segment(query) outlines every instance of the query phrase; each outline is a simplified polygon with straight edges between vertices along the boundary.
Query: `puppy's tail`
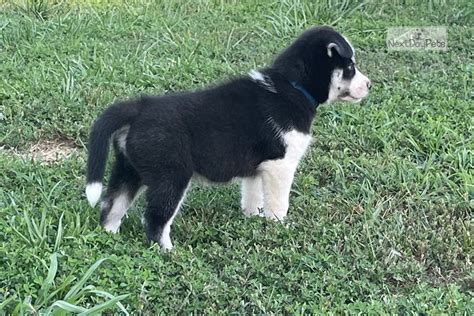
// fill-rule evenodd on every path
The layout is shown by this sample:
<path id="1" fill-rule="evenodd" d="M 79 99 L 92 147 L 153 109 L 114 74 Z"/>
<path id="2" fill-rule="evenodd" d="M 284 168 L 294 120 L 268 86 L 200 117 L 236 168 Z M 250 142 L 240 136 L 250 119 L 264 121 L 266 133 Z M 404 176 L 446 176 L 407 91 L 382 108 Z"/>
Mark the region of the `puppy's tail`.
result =
<path id="1" fill-rule="evenodd" d="M 113 133 L 125 125 L 130 124 L 139 113 L 140 109 L 140 101 L 126 101 L 116 103 L 106 109 L 103 113 L 95 122 L 92 127 L 89 138 L 88 148 L 87 177 L 86 196 L 91 206 L 94 207 L 100 198 L 102 190 L 102 183 L 108 152 L 110 139 Z"/>

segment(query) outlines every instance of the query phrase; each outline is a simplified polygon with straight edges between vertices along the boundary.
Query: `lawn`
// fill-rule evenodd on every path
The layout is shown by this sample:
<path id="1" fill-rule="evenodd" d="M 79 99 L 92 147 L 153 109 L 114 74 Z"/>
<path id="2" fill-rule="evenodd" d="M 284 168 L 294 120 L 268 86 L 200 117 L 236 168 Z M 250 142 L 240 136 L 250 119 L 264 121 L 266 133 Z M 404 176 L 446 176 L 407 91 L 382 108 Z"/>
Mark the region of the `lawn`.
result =
<path id="1" fill-rule="evenodd" d="M 316 313 L 474 314 L 474 274 L 472 269 L 474 188 L 474 123 L 472 38 L 473 1 L 355 1 L 286 1 L 216 0 L 126 1 L 53 1 L 0 1 L 0 313 L 42 313 L 73 311 L 143 314 Z M 297 173 L 291 196 L 289 218 L 283 225 L 260 218 L 245 218 L 240 210 L 238 186 L 204 187 L 194 185 L 172 229 L 175 248 L 168 253 L 148 244 L 140 223 L 141 199 L 132 209 L 119 234 L 111 236 L 98 226 L 98 210 L 88 206 L 84 193 L 84 174 L 88 131 L 95 117 L 113 101 L 145 93 L 157 94 L 186 89 L 197 89 L 265 65 L 304 29 L 315 24 L 332 25 L 352 40 L 361 69 L 373 82 L 370 96 L 360 104 L 336 104 L 319 108 L 313 127 L 314 142 Z M 385 43 L 388 26 L 447 26 L 449 49 L 445 52 L 389 52 Z M 47 150 L 64 154 L 56 159 L 43 159 Z"/>

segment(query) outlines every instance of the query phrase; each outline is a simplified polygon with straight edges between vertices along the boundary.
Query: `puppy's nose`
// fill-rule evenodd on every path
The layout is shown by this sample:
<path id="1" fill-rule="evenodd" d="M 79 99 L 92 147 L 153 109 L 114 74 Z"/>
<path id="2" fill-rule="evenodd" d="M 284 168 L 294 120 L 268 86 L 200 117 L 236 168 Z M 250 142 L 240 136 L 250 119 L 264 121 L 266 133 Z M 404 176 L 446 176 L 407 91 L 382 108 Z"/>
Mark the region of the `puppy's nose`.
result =
<path id="1" fill-rule="evenodd" d="M 371 87 L 371 82 L 369 79 L 367 82 L 367 88 L 370 89 Z"/>

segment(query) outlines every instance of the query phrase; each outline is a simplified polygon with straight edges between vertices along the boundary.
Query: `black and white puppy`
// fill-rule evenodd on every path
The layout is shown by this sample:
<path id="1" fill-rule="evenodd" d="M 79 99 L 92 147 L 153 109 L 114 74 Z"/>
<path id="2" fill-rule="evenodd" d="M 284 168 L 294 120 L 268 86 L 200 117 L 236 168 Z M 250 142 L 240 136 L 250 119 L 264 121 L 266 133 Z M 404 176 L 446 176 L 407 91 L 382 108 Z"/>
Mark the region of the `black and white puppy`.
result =
<path id="1" fill-rule="evenodd" d="M 163 249 L 171 249 L 170 228 L 192 179 L 198 177 L 216 183 L 224 183 L 236 178 L 242 180 L 242 209 L 247 216 L 261 213 L 270 219 L 281 220 L 287 215 L 290 190 L 296 169 L 311 142 L 310 129 L 318 105 L 336 100 L 359 101 L 368 94 L 371 81 L 356 68 L 353 48 L 345 37 L 329 27 L 313 27 L 303 33 L 295 42 L 279 55 L 271 66 L 208 89 L 161 96 L 148 96 L 113 104 L 94 123 L 90 133 L 86 196 L 93 207 L 100 199 L 104 172 L 110 138 L 115 148 L 115 161 L 106 195 L 102 200 L 100 222 L 107 231 L 118 232 L 123 217 L 141 188 L 146 188 L 147 207 L 143 217 L 146 233 L 149 240 L 158 242 Z"/>

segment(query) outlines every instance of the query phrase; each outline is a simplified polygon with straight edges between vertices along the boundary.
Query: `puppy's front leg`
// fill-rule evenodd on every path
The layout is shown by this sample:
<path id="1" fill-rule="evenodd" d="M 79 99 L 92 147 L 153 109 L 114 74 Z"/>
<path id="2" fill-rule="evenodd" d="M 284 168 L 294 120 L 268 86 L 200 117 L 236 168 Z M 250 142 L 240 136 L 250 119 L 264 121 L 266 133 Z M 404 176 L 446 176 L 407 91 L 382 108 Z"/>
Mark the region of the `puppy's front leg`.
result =
<path id="1" fill-rule="evenodd" d="M 296 168 L 296 164 L 287 164 L 283 161 L 279 161 L 266 168 L 264 172 L 262 172 L 264 199 L 264 212 L 266 217 L 275 220 L 283 220 L 287 215 L 289 204 L 289 196 L 294 175 Z"/>
<path id="2" fill-rule="evenodd" d="M 294 130 L 283 135 L 283 139 L 286 146 L 285 156 L 283 159 L 264 161 L 258 168 L 262 175 L 263 182 L 264 202 L 264 209 L 266 217 L 276 220 L 281 220 L 287 215 L 289 204 L 289 196 L 295 172 L 299 162 L 309 145 L 311 140 L 311 136 Z"/>
<path id="3" fill-rule="evenodd" d="M 263 210 L 263 193 L 262 178 L 259 174 L 255 176 L 242 179 L 241 190 L 242 199 L 241 200 L 241 206 L 243 211 L 246 216 L 259 215 L 262 208 Z"/>

